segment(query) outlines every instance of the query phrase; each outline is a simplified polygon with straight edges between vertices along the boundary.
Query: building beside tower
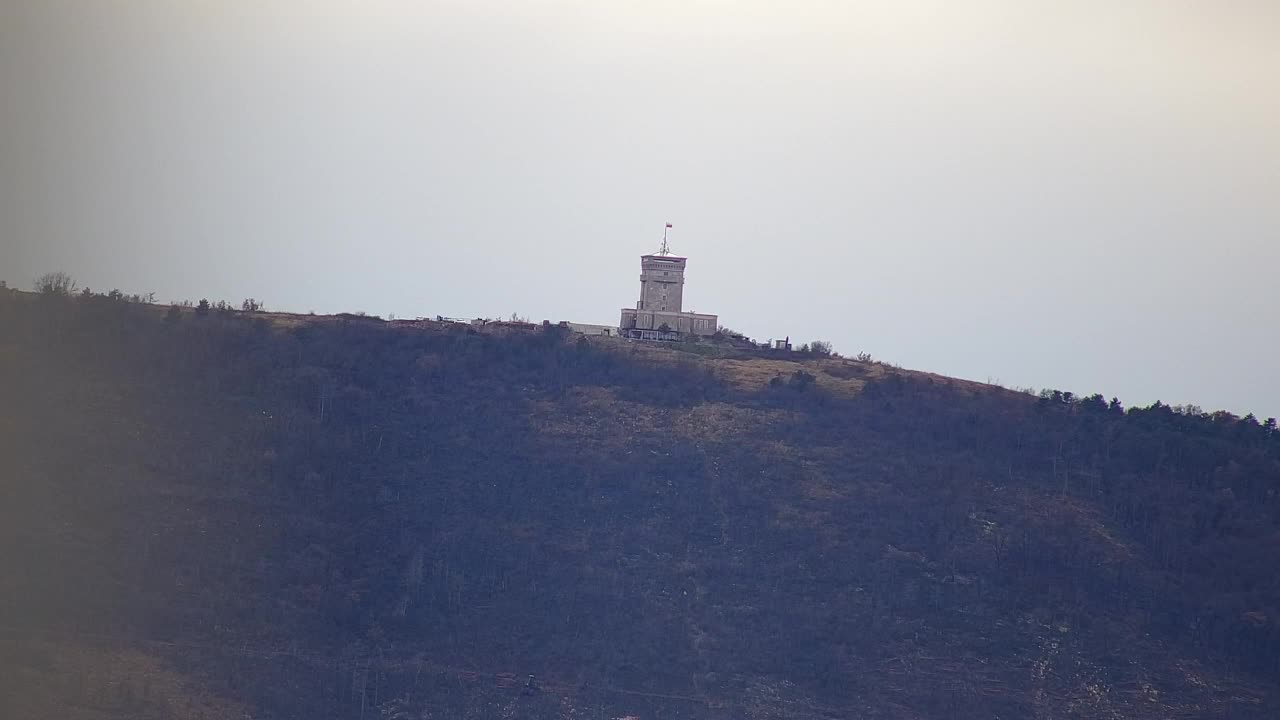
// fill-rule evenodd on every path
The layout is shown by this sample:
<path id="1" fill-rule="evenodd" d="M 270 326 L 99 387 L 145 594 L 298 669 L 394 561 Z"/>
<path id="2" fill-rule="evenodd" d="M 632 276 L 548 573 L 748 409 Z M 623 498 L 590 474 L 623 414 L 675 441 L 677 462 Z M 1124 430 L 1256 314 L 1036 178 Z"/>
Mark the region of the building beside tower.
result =
<path id="1" fill-rule="evenodd" d="M 641 256 L 640 296 L 635 308 L 624 308 L 621 312 L 620 335 L 627 338 L 658 340 L 679 340 L 689 336 L 710 336 L 718 331 L 718 315 L 683 311 L 683 291 L 687 258 L 671 255 L 664 235 L 663 245 L 659 253 Z"/>

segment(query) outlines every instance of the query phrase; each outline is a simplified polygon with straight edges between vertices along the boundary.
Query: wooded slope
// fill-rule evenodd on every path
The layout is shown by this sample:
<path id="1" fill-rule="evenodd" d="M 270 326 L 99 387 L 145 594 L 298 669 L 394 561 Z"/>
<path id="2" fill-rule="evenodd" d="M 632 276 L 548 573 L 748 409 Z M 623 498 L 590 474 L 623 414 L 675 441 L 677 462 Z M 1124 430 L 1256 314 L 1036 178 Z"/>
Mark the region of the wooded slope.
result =
<path id="1" fill-rule="evenodd" d="M 277 324 L 249 313 L 170 314 L 122 301 L 0 294 L 0 716 L 20 718 L 707 718 L 1276 717 L 1279 664 L 1280 436 L 1272 423 L 1050 394 L 1044 398 L 846 359 L 747 354 L 569 337 L 555 330 L 500 338 L 460 328 L 407 328 L 356 318 Z"/>

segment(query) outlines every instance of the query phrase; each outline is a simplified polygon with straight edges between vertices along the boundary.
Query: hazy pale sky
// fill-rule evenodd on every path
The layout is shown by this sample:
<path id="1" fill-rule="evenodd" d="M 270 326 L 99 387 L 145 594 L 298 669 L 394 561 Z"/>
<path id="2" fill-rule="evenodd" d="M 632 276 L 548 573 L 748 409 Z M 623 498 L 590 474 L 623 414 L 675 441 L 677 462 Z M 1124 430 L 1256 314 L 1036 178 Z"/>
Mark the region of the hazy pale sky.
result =
<path id="1" fill-rule="evenodd" d="M 1161 401 L 1280 415 L 1280 290 L 1280 3 L 1269 0 L 759 2 L 746 0 L 540 2 L 327 0 L 0 0 L 0 279 L 26 288 L 40 272 L 62 269 L 96 290 L 156 291 L 159 300 L 262 298 L 272 310 L 461 316 L 510 315 L 613 324 L 638 295 L 639 255 L 656 249 L 665 222 L 673 222 L 672 249 L 689 257 L 685 309 L 719 313 L 722 323 L 757 338 L 830 339 L 838 349 L 954 376 L 1118 396 L 1129 405 Z"/>

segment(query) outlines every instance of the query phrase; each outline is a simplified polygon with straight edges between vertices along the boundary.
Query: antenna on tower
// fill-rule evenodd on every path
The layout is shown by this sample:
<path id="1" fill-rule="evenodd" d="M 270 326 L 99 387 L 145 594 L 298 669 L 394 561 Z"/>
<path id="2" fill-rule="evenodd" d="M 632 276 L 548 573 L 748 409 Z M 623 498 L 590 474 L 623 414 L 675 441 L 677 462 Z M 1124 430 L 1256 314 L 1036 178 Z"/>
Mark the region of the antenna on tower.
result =
<path id="1" fill-rule="evenodd" d="M 664 256 L 670 255 L 670 252 L 667 235 L 669 230 L 673 227 L 671 223 L 666 223 L 665 226 L 662 244 L 658 254 Z"/>

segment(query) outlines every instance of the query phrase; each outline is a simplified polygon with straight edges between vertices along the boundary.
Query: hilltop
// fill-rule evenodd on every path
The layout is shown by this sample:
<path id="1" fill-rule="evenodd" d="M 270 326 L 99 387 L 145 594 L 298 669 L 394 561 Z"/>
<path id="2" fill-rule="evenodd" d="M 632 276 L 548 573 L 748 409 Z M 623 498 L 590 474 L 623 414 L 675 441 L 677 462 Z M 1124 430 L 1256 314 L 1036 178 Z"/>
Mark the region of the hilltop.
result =
<path id="1" fill-rule="evenodd" d="M 580 337 L 556 327 L 495 334 L 449 323 L 389 323 L 367 318 L 175 311 L 118 300 L 0 292 L 0 633 L 0 716 L 16 718 L 397 718 L 1066 718 L 1275 717 L 1280 711 L 1280 583 L 1273 570 L 1280 542 L 1280 437 L 1274 422 L 1050 392 L 1041 397 L 850 358 L 760 352 L 711 343 L 667 344 Z"/>

